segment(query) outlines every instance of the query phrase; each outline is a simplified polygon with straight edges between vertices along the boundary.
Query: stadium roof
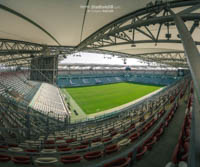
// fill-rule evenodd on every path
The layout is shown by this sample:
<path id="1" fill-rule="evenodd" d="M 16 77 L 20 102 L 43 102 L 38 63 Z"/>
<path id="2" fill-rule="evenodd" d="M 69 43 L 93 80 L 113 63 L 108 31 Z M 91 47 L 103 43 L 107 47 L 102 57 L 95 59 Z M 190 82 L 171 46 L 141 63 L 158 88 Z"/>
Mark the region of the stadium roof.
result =
<path id="1" fill-rule="evenodd" d="M 84 51 L 84 50 L 101 52 L 103 50 L 111 53 L 116 52 L 120 54 L 134 55 L 138 55 L 142 59 L 159 62 L 160 59 L 154 59 L 146 56 L 142 57 L 141 55 L 153 55 L 157 54 L 162 55 L 165 60 L 166 58 L 163 53 L 181 53 L 182 55 L 181 61 L 185 63 L 180 65 L 186 66 L 185 59 L 183 55 L 183 47 L 175 25 L 171 16 L 167 10 L 169 6 L 176 14 L 199 3 L 199 1 L 173 1 L 171 0 L 167 1 L 137 0 L 62 0 L 0 0 L 0 13 L 1 25 L 0 29 L 1 55 L 6 55 L 5 50 L 13 50 L 14 43 L 7 46 L 3 46 L 3 42 L 10 40 L 21 44 L 21 41 L 25 41 L 25 44 L 29 44 L 29 49 L 24 49 L 15 48 L 16 52 L 13 51 L 9 59 L 0 57 L 0 62 L 12 61 L 13 55 L 24 54 L 28 56 L 14 58 L 19 64 L 23 63 L 23 58 L 31 59 L 30 54 L 40 55 L 39 53 L 44 51 L 44 46 L 46 46 L 52 51 L 56 50 L 55 54 L 62 53 L 70 53 L 76 51 Z M 198 8 L 195 10 L 182 12 L 182 16 L 195 41 L 200 44 L 199 27 L 199 21 L 200 17 Z"/>
<path id="2" fill-rule="evenodd" d="M 77 46 L 80 42 L 82 27 L 83 25 L 84 15 L 86 8 L 87 0 L 21 0 L 1 0 L 1 8 L 0 12 L 1 26 L 0 38 L 11 39 L 27 41 L 35 43 L 51 45 Z M 88 4 L 90 7 L 86 14 L 83 30 L 82 36 L 82 40 L 83 40 L 96 31 L 105 25 L 111 22 L 116 19 L 146 6 L 147 3 L 151 2 L 151 0 L 140 0 L 142 1 L 134 0 L 119 0 L 90 0 Z M 91 7 L 100 7 L 100 4 L 105 9 L 107 5 L 107 10 L 98 12 L 92 11 Z M 109 12 L 109 7 L 111 10 L 112 6 L 115 7 L 114 12 Z M 34 25 L 37 24 L 38 26 Z"/>

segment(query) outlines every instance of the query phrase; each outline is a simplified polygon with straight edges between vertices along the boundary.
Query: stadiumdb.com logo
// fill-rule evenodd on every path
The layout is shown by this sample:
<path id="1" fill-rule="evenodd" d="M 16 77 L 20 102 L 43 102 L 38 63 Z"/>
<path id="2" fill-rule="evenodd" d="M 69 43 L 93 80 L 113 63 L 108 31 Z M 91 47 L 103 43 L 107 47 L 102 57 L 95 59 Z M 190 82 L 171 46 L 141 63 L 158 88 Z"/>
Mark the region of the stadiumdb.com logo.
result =
<path id="1" fill-rule="evenodd" d="M 82 9 L 86 9 L 87 7 L 87 12 L 100 13 L 111 13 L 118 9 L 120 9 L 120 6 L 115 6 L 111 4 L 109 5 L 91 5 L 85 6 L 87 5 L 81 5 L 80 8 Z"/>

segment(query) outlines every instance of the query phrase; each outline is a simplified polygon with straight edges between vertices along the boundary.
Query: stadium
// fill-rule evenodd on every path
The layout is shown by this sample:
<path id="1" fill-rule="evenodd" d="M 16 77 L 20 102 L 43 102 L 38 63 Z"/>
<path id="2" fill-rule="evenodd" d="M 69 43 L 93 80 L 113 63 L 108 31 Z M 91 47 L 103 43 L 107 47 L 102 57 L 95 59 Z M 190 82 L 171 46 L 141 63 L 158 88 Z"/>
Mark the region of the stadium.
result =
<path id="1" fill-rule="evenodd" d="M 200 29 L 199 25 L 200 17 L 200 0 L 194 0 L 72 0 L 0 0 L 0 16 L 1 20 L 0 35 L 0 166 L 9 167 L 37 167 L 41 166 L 46 167 L 181 167 L 199 167 L 200 133 L 200 78 L 199 69 Z"/>

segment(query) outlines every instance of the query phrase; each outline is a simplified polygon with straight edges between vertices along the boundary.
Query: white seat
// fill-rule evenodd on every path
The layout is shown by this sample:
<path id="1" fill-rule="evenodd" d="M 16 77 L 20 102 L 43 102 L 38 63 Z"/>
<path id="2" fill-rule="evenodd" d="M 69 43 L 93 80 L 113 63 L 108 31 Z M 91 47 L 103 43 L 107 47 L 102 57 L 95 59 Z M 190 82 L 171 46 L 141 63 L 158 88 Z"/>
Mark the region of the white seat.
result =
<path id="1" fill-rule="evenodd" d="M 59 161 L 58 160 L 58 159 L 54 157 L 42 157 L 35 159 L 35 161 L 34 162 L 39 165 L 39 164 L 43 165 L 42 164 L 48 165 L 46 164 L 53 164 Z"/>
<path id="2" fill-rule="evenodd" d="M 35 142 L 36 141 L 30 140 L 26 140 L 25 143 L 34 144 Z"/>
<path id="3" fill-rule="evenodd" d="M 130 139 L 125 138 L 125 139 L 122 140 L 118 142 L 119 147 L 120 146 L 124 146 L 129 144 L 130 143 Z"/>
<path id="4" fill-rule="evenodd" d="M 56 143 L 65 143 L 65 140 L 57 140 Z"/>
<path id="5" fill-rule="evenodd" d="M 179 161 L 178 167 L 188 167 L 187 163 L 183 161 L 181 161 L 180 163 Z"/>
<path id="6" fill-rule="evenodd" d="M 79 146 L 80 144 L 80 142 L 76 142 L 78 141 L 70 143 L 68 144 L 71 146 Z"/>
<path id="7" fill-rule="evenodd" d="M 102 142 L 94 142 L 96 143 L 92 143 L 91 146 L 92 147 L 96 147 L 102 145 Z"/>
<path id="8" fill-rule="evenodd" d="M 114 136 L 113 135 L 113 139 L 114 139 L 118 138 L 122 135 L 119 133 Z"/>
<path id="9" fill-rule="evenodd" d="M 41 150 L 41 153 L 56 153 L 57 152 L 56 149 L 45 149 Z"/>
<path id="10" fill-rule="evenodd" d="M 173 162 L 168 162 L 165 167 L 175 167 L 175 164 L 171 163 Z"/>
<path id="11" fill-rule="evenodd" d="M 16 152 L 23 152 L 23 149 L 19 147 L 11 147 L 7 150 L 11 151 Z"/>

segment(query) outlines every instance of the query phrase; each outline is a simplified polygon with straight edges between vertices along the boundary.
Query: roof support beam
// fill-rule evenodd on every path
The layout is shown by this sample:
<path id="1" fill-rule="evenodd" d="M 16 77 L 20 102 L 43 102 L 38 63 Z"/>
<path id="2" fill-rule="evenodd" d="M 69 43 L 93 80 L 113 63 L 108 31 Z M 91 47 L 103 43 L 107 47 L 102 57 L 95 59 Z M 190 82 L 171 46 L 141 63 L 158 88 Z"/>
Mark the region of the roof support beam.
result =
<path id="1" fill-rule="evenodd" d="M 110 35 L 111 36 L 116 36 L 114 35 L 120 32 L 123 32 L 130 29 L 134 29 L 139 30 L 138 26 L 139 27 L 141 27 L 149 25 L 158 24 L 163 24 L 167 22 L 173 22 L 174 20 L 173 16 L 169 15 L 170 16 L 166 16 L 156 17 L 148 20 L 140 21 L 139 21 L 134 24 L 130 24 L 120 28 L 116 30 L 114 30 L 109 33 L 100 35 L 93 39 L 94 40 L 88 41 L 87 46 L 90 44 L 91 44 L 105 38 L 108 39 Z M 185 21 L 200 20 L 200 14 L 193 13 L 191 14 L 183 15 L 182 18 Z M 155 44 L 155 38 L 152 39 Z M 153 38 L 150 36 L 148 35 L 148 37 Z M 136 38 L 134 42 L 135 44 L 136 40 Z M 104 44 L 104 45 L 108 46 L 105 44 Z M 102 44 L 101 47 L 103 47 Z"/>
<path id="2" fill-rule="evenodd" d="M 158 52 L 147 53 L 139 54 L 127 54 L 119 52 L 114 51 L 110 51 L 101 49 L 91 50 L 93 49 L 89 49 L 84 52 L 95 53 L 99 53 L 108 54 L 113 56 L 117 56 L 120 58 L 135 58 L 141 60 L 142 60 L 145 62 L 149 62 L 149 61 L 153 62 L 157 62 L 159 64 L 165 64 L 172 67 L 179 67 L 188 68 L 187 63 L 185 60 L 185 58 L 183 55 L 184 51 L 176 51 L 176 50 L 168 52 L 167 51 L 163 52 L 164 51 Z M 174 59 L 170 58 L 174 56 L 175 57 Z"/>
<path id="3" fill-rule="evenodd" d="M 199 69 L 200 55 L 197 47 L 191 35 L 183 21 L 179 15 L 175 15 L 171 10 L 171 12 L 174 18 L 176 26 L 180 35 L 183 45 L 185 52 L 192 76 L 199 100 L 200 102 L 200 73 Z M 199 7 L 200 9 L 200 6 Z M 200 167 L 200 164 L 199 165 Z"/>
<path id="4" fill-rule="evenodd" d="M 10 51 L 6 50 L 0 50 L 0 57 L 3 56 L 9 55 L 24 54 L 34 54 L 41 53 L 41 51 L 37 51 L 29 50 L 31 51 L 23 50 L 8 50 Z"/>
<path id="5" fill-rule="evenodd" d="M 198 5 L 193 5 L 193 6 L 186 9 L 176 14 L 179 15 L 190 13 L 200 8 L 200 4 L 196 4 Z"/>
<path id="6" fill-rule="evenodd" d="M 195 89 L 194 96 L 194 101 L 192 119 L 192 129 L 189 154 L 188 162 L 188 166 L 193 167 L 200 166 L 199 156 L 200 154 L 200 141 L 199 130 L 200 130 L 199 126 L 200 114 L 199 110 L 200 94 L 200 74 L 199 67 L 200 57 L 199 52 L 191 35 L 180 16 L 179 15 L 175 15 L 172 11 L 170 11 L 174 16 L 175 23 L 180 35 L 181 39 L 182 40 L 185 52 L 192 76 L 194 84 Z"/>
<path id="7" fill-rule="evenodd" d="M 141 27 L 144 27 L 148 32 L 153 40 L 156 41 L 155 39 L 148 30 L 148 26 L 150 25 L 159 24 L 164 24 L 168 22 L 173 22 L 173 16 L 169 15 L 166 15 L 166 8 L 170 8 L 172 9 L 180 7 L 186 7 L 190 8 L 181 13 L 181 17 L 184 21 L 199 20 L 200 20 L 200 15 L 197 13 L 190 13 L 195 10 L 196 10 L 197 7 L 191 8 L 189 7 L 199 5 L 199 1 L 191 0 L 192 1 L 188 1 L 180 2 L 182 1 L 172 2 L 165 2 L 167 3 L 162 2 L 158 4 L 155 3 L 155 6 L 147 7 L 134 12 L 116 20 L 103 27 L 80 43 L 76 48 L 78 50 L 84 50 L 86 47 L 93 46 L 95 47 L 95 43 L 99 42 L 97 41 L 102 41 L 102 39 L 109 39 L 109 36 L 115 36 L 115 35 L 125 31 L 137 29 Z M 162 12 L 163 12 L 163 16 L 158 15 Z M 130 23 L 128 25 L 127 23 L 130 19 Z M 101 47 L 103 46 L 101 43 Z"/>
<path id="8" fill-rule="evenodd" d="M 169 43 L 180 44 L 183 42 L 180 40 L 173 40 L 161 39 L 163 40 L 158 40 L 157 43 Z M 119 42 L 115 44 L 109 44 L 105 46 L 104 45 L 103 48 L 104 48 L 112 46 L 122 45 L 133 44 L 133 42 L 131 41 L 127 41 L 129 42 Z M 137 41 L 134 41 L 134 44 L 140 44 L 151 43 L 155 43 L 155 41 L 149 40 L 141 40 Z M 89 49 L 97 49 L 102 48 L 102 47 L 98 46 L 97 46 L 93 48 L 89 47 Z M 200 42 L 195 42 L 196 45 L 200 45 Z"/>
<path id="9" fill-rule="evenodd" d="M 199 25 L 199 21 L 194 21 L 194 22 L 190 30 L 191 35 Z"/>

